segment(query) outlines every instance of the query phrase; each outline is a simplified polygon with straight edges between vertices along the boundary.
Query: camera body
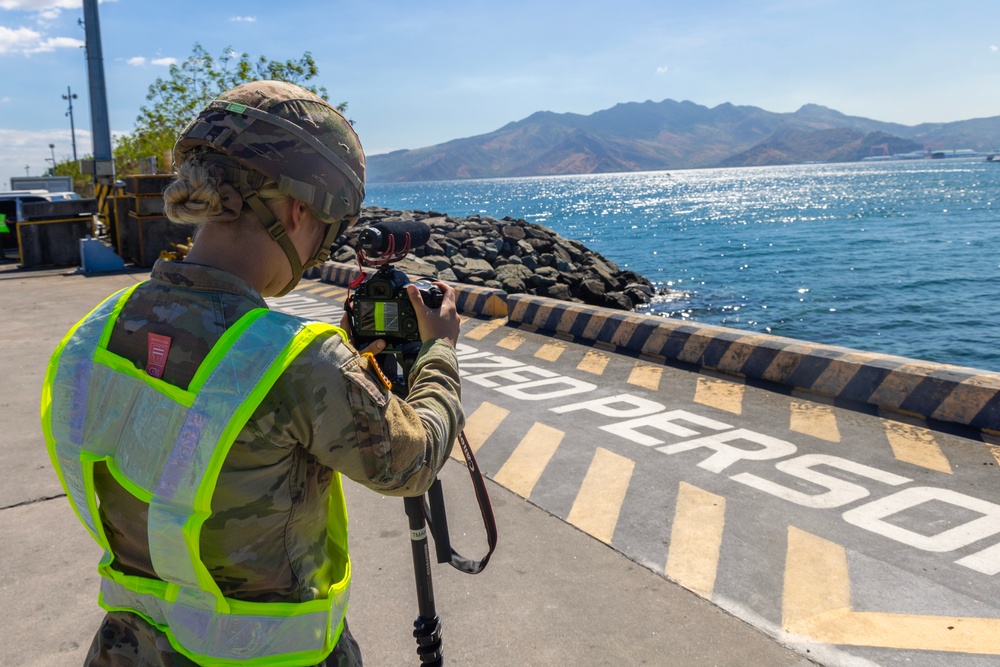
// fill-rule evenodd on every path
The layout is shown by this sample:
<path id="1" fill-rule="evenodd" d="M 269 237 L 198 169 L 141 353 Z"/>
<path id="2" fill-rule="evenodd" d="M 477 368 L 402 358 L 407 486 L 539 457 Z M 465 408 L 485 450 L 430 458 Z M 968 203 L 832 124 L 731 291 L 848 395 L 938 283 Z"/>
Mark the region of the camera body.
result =
<path id="1" fill-rule="evenodd" d="M 421 341 L 415 310 L 405 289 L 411 282 L 405 273 L 386 264 L 356 287 L 351 299 L 351 323 L 355 345 L 360 348 L 378 339 L 386 340 L 386 350 L 392 350 L 407 344 Z M 444 293 L 436 286 L 426 281 L 420 280 L 413 283 L 420 291 L 424 304 L 431 308 L 440 308 Z"/>

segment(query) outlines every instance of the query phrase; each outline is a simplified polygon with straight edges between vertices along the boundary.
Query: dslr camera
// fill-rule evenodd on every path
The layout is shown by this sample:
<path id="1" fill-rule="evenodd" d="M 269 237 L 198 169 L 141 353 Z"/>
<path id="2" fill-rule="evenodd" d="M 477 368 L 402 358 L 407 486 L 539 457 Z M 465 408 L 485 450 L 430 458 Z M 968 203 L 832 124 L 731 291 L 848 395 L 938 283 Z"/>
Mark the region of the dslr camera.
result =
<path id="1" fill-rule="evenodd" d="M 346 307 L 354 345 L 360 349 L 381 338 L 386 344 L 384 349 L 377 357 L 378 364 L 384 375 L 391 379 L 397 393 L 405 397 L 408 372 L 422 344 L 416 314 L 405 287 L 412 283 L 406 274 L 390 265 L 404 258 L 411 249 L 421 246 L 429 240 L 430 230 L 426 224 L 413 221 L 394 221 L 379 223 L 360 231 L 358 239 L 357 258 L 360 266 L 379 267 L 375 273 L 365 276 L 359 284 L 352 284 Z M 424 304 L 431 308 L 440 308 L 443 298 L 443 291 L 428 281 L 420 280 L 413 283 L 420 291 Z"/>
<path id="2" fill-rule="evenodd" d="M 352 306 L 351 323 L 356 346 L 360 348 L 380 338 L 385 339 L 388 349 L 421 340 L 415 312 L 406 290 L 411 281 L 403 272 L 388 265 L 381 268 L 357 286 L 351 298 Z M 438 287 L 425 280 L 414 281 L 420 292 L 424 304 L 433 309 L 441 307 L 443 293 Z"/>

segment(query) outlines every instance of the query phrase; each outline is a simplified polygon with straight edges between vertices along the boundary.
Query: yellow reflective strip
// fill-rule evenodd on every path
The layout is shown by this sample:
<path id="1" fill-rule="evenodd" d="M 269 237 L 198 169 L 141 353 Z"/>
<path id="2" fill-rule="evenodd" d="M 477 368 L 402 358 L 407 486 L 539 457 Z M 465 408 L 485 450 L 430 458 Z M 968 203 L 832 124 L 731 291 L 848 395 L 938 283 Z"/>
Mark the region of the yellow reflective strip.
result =
<path id="1" fill-rule="evenodd" d="M 319 598 L 302 602 L 255 602 L 238 600 L 227 598 L 232 615 L 269 616 L 288 618 L 319 612 L 329 611 L 330 601 L 326 598 Z"/>
<path id="2" fill-rule="evenodd" d="M 65 342 L 65 338 L 51 358 L 43 384 L 41 403 L 41 424 L 46 446 L 50 459 L 57 474 L 60 484 L 70 499 L 71 506 L 73 505 L 70 493 L 63 474 L 62 467 L 59 463 L 56 448 L 56 444 L 51 424 L 52 388 L 58 367 L 59 358 Z"/>
<path id="3" fill-rule="evenodd" d="M 322 331 L 338 330 L 330 325 L 312 323 L 299 331 L 276 356 L 274 360 L 251 391 L 236 409 L 221 433 L 219 441 L 206 468 L 200 485 L 195 494 L 192 504 L 192 513 L 185 522 L 182 529 L 189 552 L 195 556 L 193 563 L 196 576 L 203 590 L 214 592 L 220 590 L 200 558 L 200 533 L 204 522 L 211 513 L 211 500 L 215 490 L 220 469 L 235 439 L 276 381 L 288 366 Z M 258 309 L 246 315 L 226 332 L 227 335 L 246 320 L 246 325 L 240 327 L 240 335 L 253 322 L 268 311 L 264 309 Z M 213 348 L 211 355 L 218 349 L 223 350 L 210 365 L 216 366 L 222 358 L 222 354 L 230 349 L 235 341 L 235 336 L 222 347 L 223 338 Z M 218 606 L 225 605 L 227 601 L 219 592 Z M 221 612 L 228 611 L 227 607 L 216 609 Z M 209 364 L 203 363 L 199 373 Z"/>
<path id="4" fill-rule="evenodd" d="M 153 495 L 152 491 L 147 490 L 136 484 L 121 472 L 115 464 L 111 456 L 103 457 L 109 471 L 118 483 L 134 496 L 148 505 L 152 501 Z"/>
<path id="5" fill-rule="evenodd" d="M 155 620 L 138 611 L 127 607 L 107 604 L 104 600 L 103 592 L 99 591 L 98 603 L 101 608 L 108 612 L 126 612 L 134 614 L 142 618 L 150 625 L 165 633 L 168 632 L 167 626 L 156 622 Z"/>
<path id="6" fill-rule="evenodd" d="M 257 308 L 245 314 L 218 339 L 199 367 L 189 386 L 191 392 L 196 393 L 200 390 L 218 364 L 229 351 L 237 338 L 241 335 L 259 318 L 270 311 L 265 308 Z"/>
<path id="7" fill-rule="evenodd" d="M 103 534 L 103 530 L 97 508 L 96 499 L 96 495 L 94 492 L 92 474 L 88 471 L 86 461 L 82 465 L 82 474 L 84 481 L 84 492 L 88 506 L 85 508 L 79 508 L 73 498 L 73 494 L 67 490 L 67 499 L 69 499 L 71 507 L 81 523 L 94 540 L 103 548 L 108 551 L 106 537 L 103 542 L 96 532 L 92 531 L 87 521 L 84 520 L 82 512 L 86 511 L 90 513 L 96 530 Z"/>
<path id="8" fill-rule="evenodd" d="M 94 361 L 115 371 L 143 381 L 147 385 L 177 403 L 189 408 L 193 405 L 196 394 L 189 390 L 185 390 L 162 380 L 151 376 L 143 370 L 136 368 L 133 362 L 123 357 L 117 355 L 102 348 L 95 350 Z"/>
<path id="9" fill-rule="evenodd" d="M 326 331 L 333 331 L 345 335 L 342 331 L 333 326 L 320 323 L 312 323 L 304 328 L 290 340 L 261 377 L 256 385 L 234 412 L 229 422 L 221 432 L 219 442 L 206 469 L 203 483 L 195 495 L 193 506 L 196 513 L 210 512 L 210 501 L 215 489 L 218 473 L 229 450 L 242 428 L 249 420 L 257 407 L 283 372 L 300 353 L 320 334 Z M 211 484 L 206 483 L 211 479 Z"/>
<path id="10" fill-rule="evenodd" d="M 102 301 L 89 311 L 87 315 L 72 326 L 62 339 L 50 358 L 43 384 L 40 409 L 41 424 L 49 455 L 62 487 L 67 493 L 71 505 L 73 505 L 72 497 L 66 484 L 63 472 L 58 462 L 58 457 L 55 449 L 56 445 L 51 426 L 52 391 L 63 350 L 68 342 L 80 326 L 108 301 L 118 298 L 125 292 L 131 293 L 137 286 L 120 290 Z"/>
<path id="11" fill-rule="evenodd" d="M 98 348 L 106 348 L 110 339 L 114 325 L 121 311 L 131 295 L 138 287 L 145 283 L 139 283 L 116 294 L 120 294 L 118 301 L 107 319 L 100 339 L 98 343 Z"/>
<path id="12" fill-rule="evenodd" d="M 320 322 L 310 322 L 304 326 L 304 330 L 311 331 L 317 335 L 330 331 L 339 335 L 344 342 L 350 342 L 346 332 L 342 328 L 324 323 Z"/>

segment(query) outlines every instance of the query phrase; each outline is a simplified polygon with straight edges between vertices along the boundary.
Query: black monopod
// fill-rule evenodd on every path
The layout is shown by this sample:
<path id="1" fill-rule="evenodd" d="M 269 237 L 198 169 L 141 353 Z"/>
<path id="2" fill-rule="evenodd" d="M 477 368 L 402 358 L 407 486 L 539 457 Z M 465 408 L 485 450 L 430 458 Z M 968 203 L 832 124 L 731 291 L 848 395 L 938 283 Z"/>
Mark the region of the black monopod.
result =
<path id="1" fill-rule="evenodd" d="M 419 614 L 414 622 L 413 636 L 417 644 L 417 652 L 421 665 L 428 667 L 443 666 L 442 625 L 436 610 L 432 577 L 428 533 L 434 537 L 436 559 L 438 563 L 448 563 L 460 571 L 470 574 L 477 574 L 485 568 L 496 546 L 497 530 L 486 486 L 470 445 L 463 430 L 459 435 L 457 444 L 462 450 L 477 499 L 487 535 L 488 552 L 481 560 L 475 561 L 462 556 L 451 547 L 441 479 L 436 479 L 424 496 L 404 497 L 404 509 L 408 519 Z M 380 368 L 389 377 L 396 377 L 399 372 L 394 356 L 385 356 L 379 359 Z M 406 398 L 408 386 L 401 382 L 391 390 L 401 398 Z"/>
<path id="2" fill-rule="evenodd" d="M 435 480 L 425 495 L 404 498 L 404 509 L 408 519 L 417 596 L 418 610 L 413 632 L 421 665 L 435 667 L 443 666 L 442 627 L 437 614 L 433 589 L 428 533 L 434 537 L 437 563 L 449 563 L 458 570 L 470 574 L 477 574 L 485 568 L 496 546 L 497 530 L 486 486 L 470 445 L 463 430 L 459 435 L 457 444 L 462 450 L 487 534 L 488 552 L 481 560 L 476 561 L 463 557 L 451 548 L 442 486 L 439 479 Z M 363 284 L 365 278 L 363 266 L 381 266 L 401 260 L 411 248 L 426 243 L 430 235 L 428 226 L 421 222 L 398 221 L 377 224 L 359 233 L 358 261 L 363 274 L 353 287 Z M 385 376 L 392 379 L 392 392 L 405 400 L 409 390 L 407 375 L 413 361 L 405 351 L 402 359 L 392 354 L 376 355 L 377 364 Z M 411 349 L 404 345 L 401 350 Z"/>

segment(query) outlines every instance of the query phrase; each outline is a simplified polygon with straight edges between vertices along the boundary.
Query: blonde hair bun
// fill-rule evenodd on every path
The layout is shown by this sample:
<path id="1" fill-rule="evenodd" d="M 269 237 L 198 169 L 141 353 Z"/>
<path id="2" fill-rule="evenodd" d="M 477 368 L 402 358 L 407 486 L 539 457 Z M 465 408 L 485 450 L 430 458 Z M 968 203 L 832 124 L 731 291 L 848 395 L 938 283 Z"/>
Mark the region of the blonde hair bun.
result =
<path id="1" fill-rule="evenodd" d="M 180 223 L 200 224 L 213 217 L 220 215 L 223 211 L 223 203 L 217 178 L 199 161 L 188 159 L 179 167 L 177 178 L 164 190 L 165 215 L 173 221 Z"/>

